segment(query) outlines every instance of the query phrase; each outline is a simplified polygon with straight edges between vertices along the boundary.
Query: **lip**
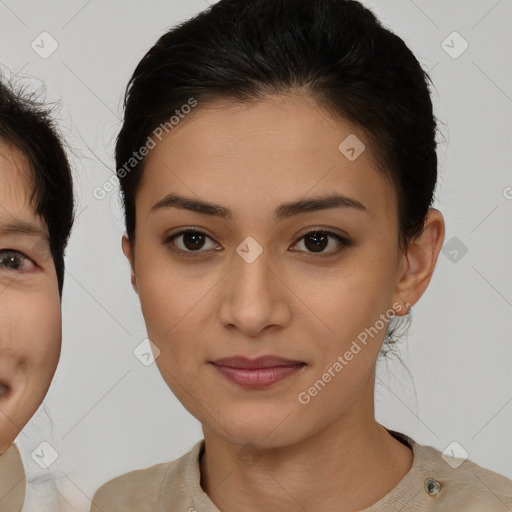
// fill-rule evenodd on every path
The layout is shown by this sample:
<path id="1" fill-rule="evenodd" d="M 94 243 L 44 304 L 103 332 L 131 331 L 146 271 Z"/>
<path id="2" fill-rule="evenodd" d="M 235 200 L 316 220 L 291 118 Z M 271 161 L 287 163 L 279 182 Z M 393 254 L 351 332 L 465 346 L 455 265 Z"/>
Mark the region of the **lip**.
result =
<path id="1" fill-rule="evenodd" d="M 242 356 L 236 356 L 219 359 L 210 362 L 220 374 L 230 381 L 245 388 L 263 388 L 271 386 L 295 374 L 301 370 L 306 366 L 305 362 L 287 359 L 276 356 L 270 355 L 252 359 Z"/>

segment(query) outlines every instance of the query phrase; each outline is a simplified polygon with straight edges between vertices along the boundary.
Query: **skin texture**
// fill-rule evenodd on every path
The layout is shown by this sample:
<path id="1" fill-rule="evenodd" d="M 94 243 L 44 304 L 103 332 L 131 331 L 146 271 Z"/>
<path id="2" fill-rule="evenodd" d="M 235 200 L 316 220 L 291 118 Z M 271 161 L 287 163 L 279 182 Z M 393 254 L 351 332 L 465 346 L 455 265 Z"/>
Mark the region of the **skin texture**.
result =
<path id="1" fill-rule="evenodd" d="M 0 454 L 5 452 L 38 408 L 47 393 L 59 359 L 61 342 L 61 316 L 58 282 L 49 246 L 47 229 L 40 217 L 35 214 L 29 202 L 32 186 L 27 159 L 20 150 L 0 139 L 0 382 L 3 386 L 0 395 Z M 30 233 L 19 229 L 19 223 L 23 223 Z"/>
<path id="2" fill-rule="evenodd" d="M 349 161 L 337 148 L 350 133 L 365 141 L 364 131 L 347 122 L 333 119 L 311 99 L 291 93 L 244 105 L 225 101 L 199 106 L 148 154 L 137 198 L 135 240 L 123 239 L 123 251 L 132 264 L 132 284 L 139 295 L 149 337 L 161 352 L 155 360 L 165 381 L 187 409 L 202 423 L 207 448 L 201 462 L 201 485 L 220 510 L 360 510 L 381 498 L 396 485 L 412 465 L 412 452 L 387 433 L 374 419 L 374 368 L 387 329 L 381 329 L 308 404 L 299 403 L 298 394 L 308 390 L 350 347 L 354 339 L 393 306 L 398 316 L 407 313 L 405 303 L 416 304 L 428 285 L 444 238 L 444 217 L 436 210 L 431 210 L 423 233 L 404 255 L 398 248 L 397 200 L 392 183 L 377 169 L 369 143 L 356 161 Z M 272 354 L 305 363 L 301 371 L 265 389 L 245 389 L 227 380 L 209 363 L 214 359 L 238 355 L 251 358 Z M 359 200 L 367 209 L 337 208 L 302 213 L 282 220 L 275 219 L 273 210 L 283 203 L 335 193 Z M 151 208 L 170 192 L 218 204 L 233 211 L 231 218 L 221 218 L 173 207 Z M 344 246 L 331 236 L 318 254 L 304 236 L 315 228 L 348 237 L 352 244 Z M 186 257 L 195 247 L 186 237 L 168 238 L 188 227 L 207 234 L 199 256 Z M 262 253 L 249 264 L 235 250 L 249 235 L 262 247 Z"/>

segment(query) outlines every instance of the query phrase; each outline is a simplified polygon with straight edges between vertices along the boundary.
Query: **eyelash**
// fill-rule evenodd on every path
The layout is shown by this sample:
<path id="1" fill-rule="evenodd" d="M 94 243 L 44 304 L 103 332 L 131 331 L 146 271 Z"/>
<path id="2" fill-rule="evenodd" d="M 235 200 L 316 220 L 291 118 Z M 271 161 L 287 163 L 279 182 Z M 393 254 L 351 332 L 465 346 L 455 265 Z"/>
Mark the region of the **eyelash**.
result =
<path id="1" fill-rule="evenodd" d="M 210 251 L 186 251 L 172 247 L 171 242 L 183 235 L 188 234 L 200 234 L 205 236 L 213 241 L 213 239 L 203 232 L 195 229 L 186 229 L 188 230 L 183 230 L 168 237 L 164 240 L 164 245 L 169 245 L 171 251 L 180 255 L 179 256 L 196 258 L 208 253 Z M 293 245 L 295 245 L 304 238 L 314 233 L 320 233 L 336 239 L 340 244 L 341 248 L 346 248 L 352 245 L 352 242 L 348 239 L 331 231 L 319 229 L 314 229 L 301 236 Z M 326 253 L 306 253 L 306 258 L 322 258 L 334 256 L 341 250 L 339 249 Z M 292 252 L 304 253 L 304 251 L 297 250 Z"/>
<path id="2" fill-rule="evenodd" d="M 35 263 L 27 256 L 23 253 L 17 250 L 11 249 L 0 249 L 0 271 L 4 266 L 7 271 L 12 272 L 20 272 L 18 273 L 27 272 L 18 268 L 14 269 L 7 266 L 3 263 L 3 259 L 6 255 L 13 254 L 17 256 L 21 261 L 20 268 L 23 264 L 23 262 L 29 262 L 35 266 Z"/>

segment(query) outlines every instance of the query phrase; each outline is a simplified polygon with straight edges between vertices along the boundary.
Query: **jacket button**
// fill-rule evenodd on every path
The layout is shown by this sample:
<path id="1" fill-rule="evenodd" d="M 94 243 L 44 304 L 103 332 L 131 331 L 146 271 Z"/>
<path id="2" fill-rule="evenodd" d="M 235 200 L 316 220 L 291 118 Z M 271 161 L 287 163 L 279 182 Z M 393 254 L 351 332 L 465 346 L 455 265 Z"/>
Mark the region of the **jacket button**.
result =
<path id="1" fill-rule="evenodd" d="M 432 478 L 427 478 L 424 482 L 424 489 L 426 493 L 430 496 L 435 496 L 441 491 L 442 487 L 441 483 L 436 480 Z"/>

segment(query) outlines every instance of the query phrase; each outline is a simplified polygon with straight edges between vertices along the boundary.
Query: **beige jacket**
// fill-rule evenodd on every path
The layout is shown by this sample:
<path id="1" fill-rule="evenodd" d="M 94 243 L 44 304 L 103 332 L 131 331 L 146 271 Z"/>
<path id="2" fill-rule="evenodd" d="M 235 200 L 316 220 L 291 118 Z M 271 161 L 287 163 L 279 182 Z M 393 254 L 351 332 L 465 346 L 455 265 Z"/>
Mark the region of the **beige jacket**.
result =
<path id="1" fill-rule="evenodd" d="M 0 512 L 18 512 L 22 509 L 25 497 L 26 481 L 24 467 L 17 447 L 13 443 L 4 454 L 0 455 Z"/>
<path id="2" fill-rule="evenodd" d="M 410 446 L 413 451 L 413 466 L 394 489 L 376 503 L 360 512 L 512 512 L 512 481 L 502 475 L 483 468 L 468 460 L 448 459 L 449 464 L 437 449 L 418 444 L 408 437 L 396 432 L 390 432 L 396 437 Z M 204 449 L 204 439 L 196 444 L 190 452 L 173 462 L 158 464 L 145 469 L 130 472 L 113 479 L 98 489 L 93 497 L 92 512 L 220 512 L 200 487 L 200 458 Z"/>

